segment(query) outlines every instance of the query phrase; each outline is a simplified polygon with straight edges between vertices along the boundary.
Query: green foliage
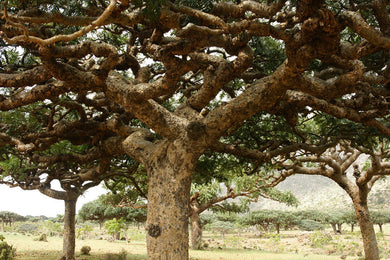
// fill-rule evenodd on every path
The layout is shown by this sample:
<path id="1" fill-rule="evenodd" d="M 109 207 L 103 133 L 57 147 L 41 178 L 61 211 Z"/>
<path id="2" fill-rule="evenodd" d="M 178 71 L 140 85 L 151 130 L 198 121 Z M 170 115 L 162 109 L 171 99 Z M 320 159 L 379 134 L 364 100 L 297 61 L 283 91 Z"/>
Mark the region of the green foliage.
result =
<path id="1" fill-rule="evenodd" d="M 57 222 L 53 222 L 49 220 L 45 220 L 43 224 L 46 235 L 47 234 L 51 236 L 57 235 L 61 233 L 62 231 L 62 227 L 61 223 Z"/>
<path id="2" fill-rule="evenodd" d="M 11 245 L 4 241 L 5 239 L 3 235 L 0 235 L 0 260 L 10 260 L 14 259 L 14 258 L 16 254 L 16 248 L 15 248 Z"/>
<path id="3" fill-rule="evenodd" d="M 127 226 L 123 218 L 119 219 L 114 218 L 114 219 L 107 221 L 106 221 L 104 226 L 108 233 L 112 235 L 114 238 L 118 236 L 121 232 L 123 232 L 127 230 Z"/>
<path id="4" fill-rule="evenodd" d="M 230 231 L 234 230 L 235 227 L 234 224 L 229 221 L 225 221 L 217 220 L 213 222 L 209 224 L 208 224 L 210 229 L 221 233 L 224 239 L 224 235 Z"/>
<path id="5" fill-rule="evenodd" d="M 254 50 L 255 60 L 254 67 L 258 70 L 264 72 L 265 75 L 268 75 L 275 71 L 276 68 L 285 60 L 286 56 L 284 50 L 284 46 L 278 41 L 270 37 L 266 37 L 260 38 L 252 38 L 249 43 Z"/>
<path id="6" fill-rule="evenodd" d="M 36 234 L 39 228 L 39 226 L 37 224 L 28 222 L 25 222 L 18 226 L 17 230 L 19 233 L 26 234 Z"/>
<path id="7" fill-rule="evenodd" d="M 379 211 L 375 210 L 377 211 L 371 211 L 370 213 L 372 221 L 375 224 L 385 224 L 390 223 L 390 216 L 389 211 Z"/>
<path id="8" fill-rule="evenodd" d="M 243 224 L 253 226 L 258 225 L 262 227 L 264 231 L 268 233 L 271 227 L 276 228 L 283 227 L 287 228 L 293 226 L 298 225 L 300 220 L 293 212 L 286 211 L 272 210 L 262 210 L 258 211 L 255 211 L 245 216 L 242 220 Z"/>
<path id="9" fill-rule="evenodd" d="M 299 228 L 303 230 L 310 231 L 320 230 L 324 229 L 324 225 L 316 221 L 309 219 L 304 219 L 302 220 L 301 220 L 299 224 L 298 223 Z"/>
<path id="10" fill-rule="evenodd" d="M 325 245 L 329 244 L 330 241 L 332 241 L 332 236 L 329 234 L 325 232 L 319 231 L 314 231 L 310 236 L 310 240 L 312 244 L 313 247 L 320 248 L 324 246 Z"/>
<path id="11" fill-rule="evenodd" d="M 83 227 L 76 230 L 77 236 L 76 234 L 77 238 L 80 238 L 80 236 L 83 240 L 84 236 L 87 236 L 89 232 L 90 232 L 94 229 L 89 225 L 87 224 L 83 226 Z"/>

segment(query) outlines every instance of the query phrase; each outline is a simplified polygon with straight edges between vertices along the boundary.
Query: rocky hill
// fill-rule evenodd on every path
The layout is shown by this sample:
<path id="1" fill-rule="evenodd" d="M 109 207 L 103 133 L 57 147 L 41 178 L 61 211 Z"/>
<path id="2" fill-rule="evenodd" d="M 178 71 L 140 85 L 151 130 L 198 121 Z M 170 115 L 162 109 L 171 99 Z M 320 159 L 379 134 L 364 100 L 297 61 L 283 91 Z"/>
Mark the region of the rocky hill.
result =
<path id="1" fill-rule="evenodd" d="M 353 209 L 351 200 L 345 191 L 334 182 L 326 177 L 320 176 L 296 175 L 288 178 L 277 186 L 280 190 L 289 190 L 295 195 L 300 202 L 299 207 L 288 207 L 282 204 L 265 199 L 261 200 L 257 203 L 252 205 L 252 209 L 256 210 L 264 208 L 273 209 L 299 210 L 310 209 L 326 210 L 337 209 Z M 371 209 L 390 209 L 390 178 L 377 181 L 369 195 L 369 204 Z"/>

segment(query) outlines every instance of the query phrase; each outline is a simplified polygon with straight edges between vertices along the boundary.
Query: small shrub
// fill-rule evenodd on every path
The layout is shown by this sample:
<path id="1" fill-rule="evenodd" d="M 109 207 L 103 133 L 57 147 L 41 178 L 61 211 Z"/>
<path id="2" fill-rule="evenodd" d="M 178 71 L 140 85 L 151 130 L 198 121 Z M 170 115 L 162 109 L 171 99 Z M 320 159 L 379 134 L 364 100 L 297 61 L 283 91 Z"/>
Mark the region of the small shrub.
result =
<path id="1" fill-rule="evenodd" d="M 311 241 L 313 247 L 317 247 L 318 248 L 323 247 L 323 246 L 328 244 L 332 239 L 331 235 L 325 232 L 315 231 L 317 232 L 312 233 L 310 237 L 310 241 Z"/>
<path id="2" fill-rule="evenodd" d="M 44 242 L 48 242 L 47 237 L 48 236 L 44 233 L 40 235 L 37 239 L 39 241 Z"/>
<path id="3" fill-rule="evenodd" d="M 16 250 L 15 248 L 4 241 L 3 240 L 5 239 L 4 236 L 0 235 L 1 236 L 0 239 L 0 260 L 10 260 L 14 259 L 14 258 L 16 254 Z"/>
<path id="4" fill-rule="evenodd" d="M 316 221 L 308 219 L 303 219 L 299 224 L 299 228 L 306 231 L 322 230 L 324 228 L 322 224 Z"/>
<path id="5" fill-rule="evenodd" d="M 91 250 L 91 247 L 89 246 L 83 246 L 80 251 L 81 253 L 81 255 L 89 255 Z"/>

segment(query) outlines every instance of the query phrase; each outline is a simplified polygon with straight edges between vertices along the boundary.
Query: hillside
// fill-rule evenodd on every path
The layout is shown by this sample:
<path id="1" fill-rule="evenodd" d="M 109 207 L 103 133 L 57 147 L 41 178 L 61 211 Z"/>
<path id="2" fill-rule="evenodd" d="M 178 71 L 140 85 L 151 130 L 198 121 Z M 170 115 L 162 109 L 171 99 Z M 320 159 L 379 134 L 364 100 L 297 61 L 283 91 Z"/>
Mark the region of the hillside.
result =
<path id="1" fill-rule="evenodd" d="M 308 209 L 331 210 L 332 209 L 353 209 L 352 202 L 346 192 L 334 182 L 326 177 L 320 176 L 296 175 L 288 178 L 277 186 L 280 190 L 291 191 L 297 198 L 300 202 L 299 207 L 288 207 L 282 204 L 266 199 L 261 200 L 257 203 L 252 205 L 252 209 L 256 210 L 264 208 L 271 209 L 301 210 Z M 379 181 L 375 184 L 369 196 L 369 204 L 371 209 L 390 209 L 390 178 Z"/>

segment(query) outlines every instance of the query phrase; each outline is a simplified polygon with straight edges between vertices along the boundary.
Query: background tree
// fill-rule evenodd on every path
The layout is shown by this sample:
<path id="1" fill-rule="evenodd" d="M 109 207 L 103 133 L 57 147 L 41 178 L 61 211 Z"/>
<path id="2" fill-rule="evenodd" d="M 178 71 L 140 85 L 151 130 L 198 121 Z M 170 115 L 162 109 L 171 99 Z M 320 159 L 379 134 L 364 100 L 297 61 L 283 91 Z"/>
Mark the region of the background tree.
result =
<path id="1" fill-rule="evenodd" d="M 265 198 L 274 200 L 291 206 L 295 206 L 299 203 L 294 196 L 289 192 L 283 192 L 271 187 L 268 183 L 263 182 L 264 172 L 261 171 L 253 172 L 250 177 L 242 172 L 244 167 L 243 162 L 232 159 L 222 158 L 216 154 L 211 156 L 201 158 L 197 165 L 196 171 L 191 189 L 190 207 L 191 243 L 192 249 L 201 249 L 202 245 L 202 226 L 200 214 L 210 209 L 214 212 L 233 212 L 238 213 L 247 211 L 250 203 L 258 201 L 259 198 Z M 146 206 L 148 193 L 146 179 L 141 165 L 138 165 L 140 173 L 129 178 L 125 177 L 114 178 L 114 180 L 106 181 L 106 185 L 112 192 L 101 197 L 106 203 L 120 207 L 126 207 L 141 208 Z M 205 172 L 214 172 L 211 174 L 205 174 Z M 216 178 L 209 177 L 214 175 Z M 240 170 L 242 173 L 236 173 Z"/>
<path id="2" fill-rule="evenodd" d="M 376 259 L 379 255 L 375 232 L 368 208 L 368 195 L 375 182 L 388 174 L 389 170 L 387 142 L 378 138 L 378 143 L 373 142 L 373 146 L 364 147 L 363 144 L 355 146 L 353 142 L 349 141 L 341 141 L 334 147 L 330 148 L 319 154 L 291 156 L 288 161 L 279 164 L 282 168 L 286 169 L 283 178 L 295 173 L 314 175 L 323 175 L 333 180 L 342 188 L 343 188 L 352 200 L 355 212 L 363 238 L 365 253 Z M 358 160 L 364 156 L 368 157 L 365 166 L 361 168 Z M 352 168 L 352 172 L 349 175 L 347 170 Z"/>
<path id="3" fill-rule="evenodd" d="M 21 221 L 26 220 L 26 218 L 16 213 L 7 211 L 1 211 L 0 213 L 1 225 L 1 229 L 3 233 L 6 225 L 12 226 L 15 221 Z"/>
<path id="4" fill-rule="evenodd" d="M 81 219 L 83 221 L 89 220 L 99 222 L 100 230 L 106 220 L 110 220 L 114 218 L 120 218 L 127 222 L 127 223 L 134 222 L 138 224 L 146 222 L 146 209 L 143 208 L 137 209 L 130 207 L 117 207 L 116 205 L 112 205 L 107 202 L 112 202 L 107 198 L 108 196 L 111 198 L 113 196 L 105 195 L 101 195 L 98 199 L 84 204 L 78 212 L 78 215 Z"/>
<path id="5" fill-rule="evenodd" d="M 0 27 L 2 33 L 0 110 L 3 118 L 9 113 L 19 110 L 30 118 L 39 118 L 34 126 L 0 121 L 2 149 L 12 149 L 14 154 L 21 153 L 33 159 L 35 154 L 65 140 L 77 145 L 88 144 L 88 150 L 81 153 L 96 165 L 104 158 L 126 154 L 143 164 L 148 176 L 148 200 L 147 243 L 149 259 L 157 259 L 162 256 L 174 259 L 188 259 L 188 213 L 191 183 L 197 161 L 206 151 L 211 150 L 257 160 L 258 164 L 286 151 L 280 148 L 299 149 L 276 139 L 261 138 L 244 153 L 246 141 L 237 139 L 235 144 L 228 137 L 242 124 L 256 123 L 260 125 L 263 119 L 275 115 L 285 117 L 293 133 L 299 117 L 306 118 L 318 111 L 373 127 L 386 134 L 390 132 L 386 124 L 389 69 L 387 65 L 389 44 L 389 23 L 385 0 L 379 0 L 369 3 L 358 1 L 344 3 L 321 1 L 244 1 L 239 3 L 222 1 L 107 1 L 59 1 L 9 2 L 3 4 Z M 268 131 L 259 131 L 260 137 Z M 222 97 L 224 102 L 214 102 Z M 69 113 L 62 113 L 64 106 Z M 32 104 L 35 109 L 26 109 Z"/>
<path id="6" fill-rule="evenodd" d="M 380 211 L 374 210 L 376 211 L 371 211 L 371 216 L 373 224 L 379 225 L 378 226 L 379 228 L 381 233 L 383 233 L 383 225 L 389 223 L 390 223 L 390 215 L 388 211 Z"/>
<path id="7" fill-rule="evenodd" d="M 0 171 L 2 174 L 0 178 L 0 183 L 5 184 L 11 187 L 19 187 L 25 190 L 31 190 L 36 189 L 45 195 L 65 202 L 64 227 L 63 250 L 63 259 L 74 259 L 75 249 L 75 226 L 76 206 L 77 200 L 86 190 L 99 184 L 105 178 L 116 174 L 111 172 L 110 173 L 109 160 L 102 159 L 98 164 L 79 164 L 76 160 L 72 160 L 74 157 L 72 153 L 81 153 L 86 149 L 86 146 L 75 146 L 66 141 L 54 145 L 42 152 L 36 152 L 31 160 L 20 154 L 4 154 L 0 164 Z M 20 117 L 19 120 L 28 124 L 34 124 L 27 119 L 28 115 L 24 114 L 25 118 Z M 57 180 L 60 185 L 55 186 Z M 4 121 L 10 120 L 6 117 Z"/>

